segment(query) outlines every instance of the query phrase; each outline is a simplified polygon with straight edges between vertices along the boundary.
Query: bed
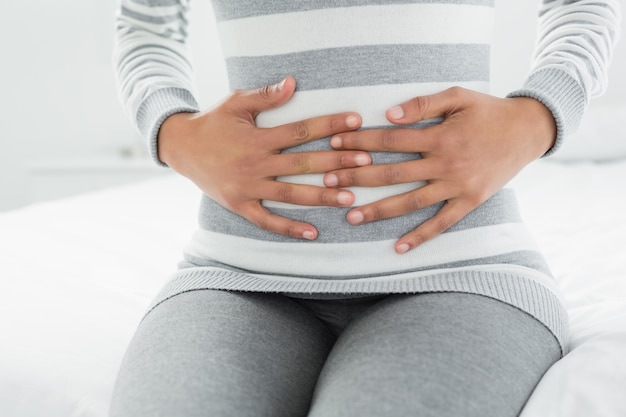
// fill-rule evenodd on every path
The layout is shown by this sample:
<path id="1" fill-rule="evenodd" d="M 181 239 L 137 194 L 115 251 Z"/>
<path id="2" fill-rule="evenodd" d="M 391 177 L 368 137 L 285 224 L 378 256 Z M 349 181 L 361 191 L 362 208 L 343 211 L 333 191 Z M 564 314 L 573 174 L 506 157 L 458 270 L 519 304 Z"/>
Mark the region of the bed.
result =
<path id="1" fill-rule="evenodd" d="M 150 300 L 172 272 L 195 225 L 195 211 L 200 197 L 192 184 L 175 175 L 165 175 L 152 180 L 35 205 L 0 214 L 0 417 L 105 417 L 114 378 L 127 343 Z M 589 152 L 588 138 L 578 138 L 559 157 L 536 162 L 514 180 L 524 218 L 544 251 L 561 286 L 571 318 L 572 351 L 547 372 L 524 409 L 522 417 L 626 417 L 626 199 L 626 134 L 622 125 L 626 111 L 620 109 L 610 117 L 603 110 L 582 127 L 579 136 L 592 136 L 594 147 Z"/>

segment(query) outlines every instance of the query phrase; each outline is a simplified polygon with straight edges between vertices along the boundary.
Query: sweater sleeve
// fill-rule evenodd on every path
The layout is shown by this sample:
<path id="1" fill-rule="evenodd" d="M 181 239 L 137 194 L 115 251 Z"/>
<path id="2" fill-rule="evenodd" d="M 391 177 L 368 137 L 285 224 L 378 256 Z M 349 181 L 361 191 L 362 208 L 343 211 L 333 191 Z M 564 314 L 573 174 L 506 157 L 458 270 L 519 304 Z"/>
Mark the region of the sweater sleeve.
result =
<path id="1" fill-rule="evenodd" d="M 117 15 L 117 24 L 113 60 L 118 83 L 119 94 L 128 114 L 143 137 L 147 139 L 152 157 L 157 164 L 165 166 L 158 158 L 157 137 L 161 123 L 172 114 L 182 112 L 198 112 L 199 108 L 194 95 L 193 73 L 186 49 L 188 0 L 121 0 Z"/>
<path id="2" fill-rule="evenodd" d="M 532 97 L 543 103 L 553 114 L 557 127 L 557 136 L 555 144 L 544 156 L 550 155 L 557 150 L 569 134 L 577 128 L 590 99 L 603 93 L 607 85 L 607 71 L 615 44 L 619 35 L 621 18 L 619 0 L 543 0 L 539 13 L 539 28 L 535 55 L 531 71 L 522 88 L 509 94 L 508 97 Z"/>

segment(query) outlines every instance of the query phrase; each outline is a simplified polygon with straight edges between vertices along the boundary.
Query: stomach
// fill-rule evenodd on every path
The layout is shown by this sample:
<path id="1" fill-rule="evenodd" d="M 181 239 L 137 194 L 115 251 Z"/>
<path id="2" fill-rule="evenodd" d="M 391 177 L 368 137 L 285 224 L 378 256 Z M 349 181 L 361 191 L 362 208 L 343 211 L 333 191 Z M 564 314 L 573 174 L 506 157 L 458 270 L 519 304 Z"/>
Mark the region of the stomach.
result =
<path id="1" fill-rule="evenodd" d="M 299 276 L 319 279 L 358 278 L 422 271 L 463 268 L 490 265 L 515 264 L 534 268 L 539 250 L 521 220 L 512 189 L 503 189 L 443 234 L 405 254 L 399 255 L 393 250 L 396 240 L 435 214 L 441 206 L 436 205 L 405 215 L 357 226 L 350 225 L 345 219 L 347 209 L 323 208 L 271 209 L 281 215 L 310 223 L 318 227 L 319 237 L 314 242 L 287 237 L 262 230 L 235 214 L 230 212 L 206 197 L 202 201 L 200 215 L 200 227 L 195 233 L 185 251 L 186 260 L 195 266 L 210 266 L 254 274 L 269 274 L 277 276 Z"/>
<path id="2" fill-rule="evenodd" d="M 262 113 L 257 116 L 256 122 L 259 127 L 272 127 L 320 116 L 345 112 L 359 112 L 363 122 L 361 129 L 375 129 L 406 128 L 422 129 L 441 123 L 441 118 L 428 119 L 411 125 L 398 126 L 391 123 L 385 118 L 385 113 L 388 108 L 400 104 L 417 96 L 434 94 L 455 85 L 481 92 L 488 92 L 489 82 L 439 83 L 417 83 L 352 87 L 332 89 L 297 91 L 289 101 L 282 106 Z M 374 187 L 355 187 L 347 188 L 355 194 L 354 206 L 359 206 L 421 187 L 426 182 L 413 182 L 388 186 Z M 377 152 L 372 154 L 373 164 L 384 164 L 408 161 L 422 158 L 418 153 L 385 153 Z M 300 184 L 314 185 L 323 187 L 323 174 L 306 174 L 301 175 L 277 177 L 278 181 Z M 287 153 L 330 150 L 329 138 L 321 138 L 315 141 L 282 150 Z M 264 200 L 263 205 L 269 208 L 297 208 L 289 204 Z"/>
<path id="3" fill-rule="evenodd" d="M 320 231 L 316 241 L 304 241 L 264 231 L 206 197 L 202 200 L 199 218 L 200 227 L 186 251 L 187 258 L 197 265 L 220 265 L 232 269 L 253 273 L 302 276 L 314 276 L 321 279 L 341 276 L 362 277 L 378 274 L 428 270 L 434 268 L 455 268 L 487 263 L 514 263 L 518 253 L 536 250 L 520 219 L 513 191 L 504 189 L 495 195 L 442 235 L 402 256 L 395 253 L 394 244 L 399 238 L 436 214 L 443 204 L 438 204 L 404 215 L 357 226 L 350 225 L 346 219 L 348 208 L 301 206 L 265 201 L 264 205 L 271 211 L 279 215 L 314 225 Z M 261 127 L 273 127 L 317 116 L 350 111 L 359 113 L 363 120 L 362 129 L 392 128 L 393 126 L 385 117 L 386 109 L 419 95 L 432 94 L 456 85 L 486 93 L 489 87 L 487 82 L 468 82 L 464 83 L 425 83 L 352 87 L 337 89 L 297 91 L 285 105 L 257 115 L 256 124 Z M 352 187 L 356 199 L 354 206 L 362 205 L 423 186 L 423 181 L 382 187 Z M 373 153 L 373 163 L 391 163 L 421 158 L 418 153 Z M 277 177 L 279 181 L 323 186 L 322 174 Z M 300 152 L 330 149 L 328 138 L 321 139 L 283 150 L 285 152 Z M 403 127 L 422 129 L 440 123 L 441 119 L 434 119 Z"/>

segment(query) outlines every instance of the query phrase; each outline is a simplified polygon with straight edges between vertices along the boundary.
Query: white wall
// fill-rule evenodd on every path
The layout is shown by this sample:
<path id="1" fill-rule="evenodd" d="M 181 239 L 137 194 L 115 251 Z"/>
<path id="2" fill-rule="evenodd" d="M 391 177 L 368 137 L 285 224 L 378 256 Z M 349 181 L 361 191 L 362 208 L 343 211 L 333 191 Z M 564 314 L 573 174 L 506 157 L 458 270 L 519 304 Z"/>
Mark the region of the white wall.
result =
<path id="1" fill-rule="evenodd" d="M 63 188 L 61 183 L 34 181 L 44 175 L 52 175 L 68 163 L 77 164 L 74 170 L 66 171 L 60 177 L 80 177 L 86 168 L 93 167 L 99 159 L 111 160 L 120 159 L 120 154 L 132 154 L 143 145 L 123 113 L 117 97 L 110 60 L 113 35 L 115 2 L 103 0 L 30 0 L 5 2 L 0 17 L 0 46 L 2 53 L 0 72 L 0 210 L 28 203 L 36 196 L 40 198 L 57 195 L 54 188 Z M 493 66 L 494 93 L 500 95 L 519 87 L 528 70 L 534 42 L 536 1 L 497 0 L 499 14 Z M 208 0 L 193 0 L 191 22 L 191 44 L 202 105 L 209 106 L 226 94 L 225 73 L 211 18 L 212 11 Z M 611 73 L 612 77 L 610 91 L 597 104 L 623 103 L 626 93 L 626 79 L 622 75 L 626 66 L 626 42 L 621 42 Z M 97 184 L 86 176 L 82 186 L 87 188 L 106 185 L 107 181 Z M 117 182 L 137 177 L 124 174 Z M 109 171 L 118 169 L 116 164 L 108 164 Z M 40 192 L 42 187 L 50 189 L 48 194 Z"/>
<path id="2" fill-rule="evenodd" d="M 111 45 L 113 33 L 114 4 L 103 0 L 31 0 L 3 2 L 0 26 L 2 95 L 0 107 L 2 134 L 0 138 L 0 177 L 5 178 L 0 184 L 0 209 L 17 206 L 30 201 L 30 170 L 42 161 L 73 161 L 119 154 L 121 148 L 132 148 L 137 142 L 136 135 L 124 116 L 116 96 L 111 63 Z"/>
<path id="3" fill-rule="evenodd" d="M 127 145 L 134 132 L 129 127 L 117 100 L 112 73 L 111 52 L 114 23 L 114 5 L 110 2 L 99 0 L 33 0 L 21 2 L 5 2 L 2 13 L 8 21 L 8 27 L 3 28 L 3 54 L 8 53 L 8 67 L 2 68 L 4 80 L 6 69 L 11 75 L 8 88 L 12 103 L 3 102 L 3 113 L 9 108 L 12 121 L 28 154 L 34 157 L 47 157 L 66 156 L 69 149 L 75 155 L 91 154 L 96 149 L 100 151 L 109 150 L 119 145 Z"/>

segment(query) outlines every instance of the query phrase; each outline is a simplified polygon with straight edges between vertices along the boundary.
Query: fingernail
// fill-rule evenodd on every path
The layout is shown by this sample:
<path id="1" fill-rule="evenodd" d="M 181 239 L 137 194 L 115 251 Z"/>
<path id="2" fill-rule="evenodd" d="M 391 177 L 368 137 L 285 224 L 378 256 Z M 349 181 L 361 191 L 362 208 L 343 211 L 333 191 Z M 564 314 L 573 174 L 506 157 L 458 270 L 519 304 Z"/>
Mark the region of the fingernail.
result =
<path id="1" fill-rule="evenodd" d="M 346 125 L 350 128 L 354 128 L 359 126 L 359 118 L 353 115 L 351 115 L 346 118 Z"/>
<path id="2" fill-rule="evenodd" d="M 388 110 L 388 115 L 393 119 L 399 119 L 403 117 L 404 117 L 404 112 L 401 106 L 394 106 Z"/>
<path id="3" fill-rule="evenodd" d="M 351 193 L 345 192 L 340 192 L 337 196 L 337 202 L 343 205 L 347 205 L 351 203 L 352 201 L 352 197 Z"/>
<path id="4" fill-rule="evenodd" d="M 327 174 L 324 179 L 324 184 L 329 187 L 333 187 L 337 185 L 338 183 L 338 177 L 334 174 Z"/>
<path id="5" fill-rule="evenodd" d="M 362 154 L 360 154 L 355 156 L 355 162 L 358 166 L 362 166 L 369 165 L 370 161 L 370 159 L 368 155 Z"/>
<path id="6" fill-rule="evenodd" d="M 286 78 L 279 83 L 275 86 L 277 92 L 281 92 L 284 88 L 286 82 Z"/>
<path id="7" fill-rule="evenodd" d="M 358 211 L 353 211 L 348 214 L 348 221 L 352 224 L 359 224 L 364 221 L 364 217 L 362 213 Z"/>
<path id="8" fill-rule="evenodd" d="M 338 148 L 342 146 L 342 141 L 341 137 L 337 136 L 333 136 L 330 140 L 330 145 L 334 148 Z"/>
<path id="9" fill-rule="evenodd" d="M 397 252 L 401 254 L 405 253 L 409 251 L 410 247 L 408 244 L 404 243 L 397 247 Z"/>
<path id="10" fill-rule="evenodd" d="M 304 231 L 302 235 L 303 238 L 309 240 L 314 240 L 315 238 L 315 233 L 307 230 L 308 231 Z"/>

